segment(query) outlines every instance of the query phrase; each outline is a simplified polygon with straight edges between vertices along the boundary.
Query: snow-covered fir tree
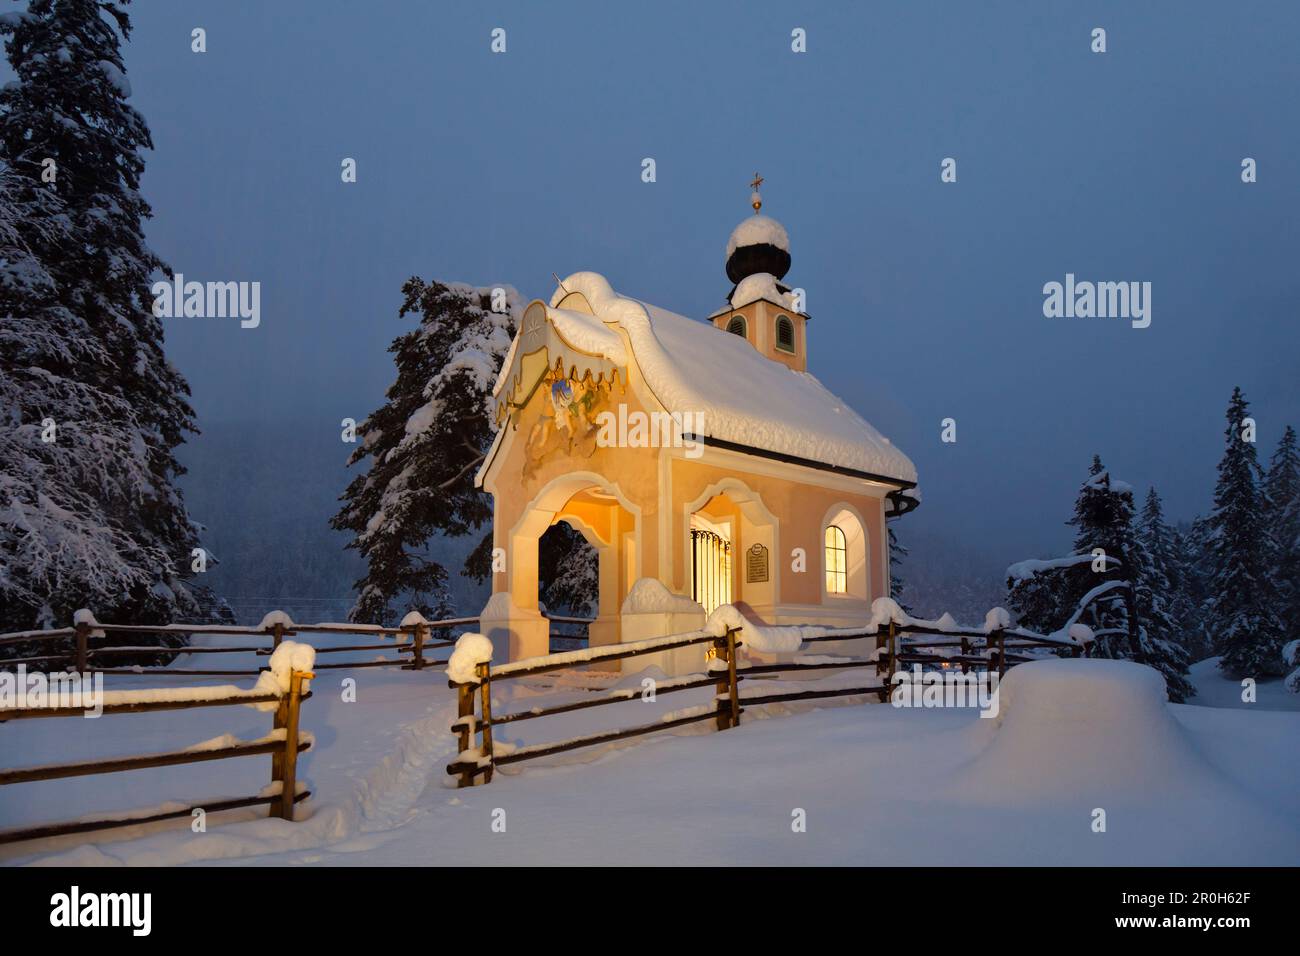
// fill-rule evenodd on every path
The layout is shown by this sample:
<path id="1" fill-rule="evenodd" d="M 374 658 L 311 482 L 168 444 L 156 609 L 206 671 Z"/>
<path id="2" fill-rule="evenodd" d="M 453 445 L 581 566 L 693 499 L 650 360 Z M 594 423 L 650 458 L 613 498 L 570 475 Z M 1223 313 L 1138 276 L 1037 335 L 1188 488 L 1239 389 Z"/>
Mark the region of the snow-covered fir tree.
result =
<path id="1" fill-rule="evenodd" d="M 590 617 L 596 613 L 599 594 L 599 555 L 581 534 L 563 521 L 551 526 L 539 540 L 539 592 L 541 600 L 551 612 L 567 616 Z"/>
<path id="2" fill-rule="evenodd" d="M 0 629 L 67 624 L 73 609 L 89 605 L 101 620 L 156 623 L 196 609 L 184 583 L 197 535 L 174 482 L 182 472 L 173 452 L 194 425 L 187 384 L 163 356 L 163 327 L 150 311 L 148 280 L 165 267 L 144 241 L 142 223 L 152 213 L 139 192 L 143 150 L 152 147 L 147 124 L 132 107 L 119 46 L 131 29 L 122 3 L 91 0 L 32 0 L 27 10 L 0 18 L 0 32 L 15 79 L 0 89 L 0 158 L 6 170 L 5 302 L 0 303 L 0 362 L 3 366 L 0 526 L 0 562 L 7 570 L 0 584 Z"/>
<path id="3" fill-rule="evenodd" d="M 427 544 L 434 535 L 459 537 L 480 530 L 492 517 L 490 496 L 474 487 L 473 479 L 493 439 L 492 392 L 498 370 L 513 338 L 521 312 L 521 298 L 511 286 L 476 287 L 411 278 L 404 285 L 400 316 L 419 315 L 419 325 L 391 343 L 398 378 L 387 391 L 387 401 L 357 427 L 358 447 L 348 462 L 353 465 L 369 458 L 369 468 L 350 482 L 332 526 L 354 533 L 348 547 L 357 549 L 367 561 L 367 573 L 356 584 L 360 594 L 349 618 L 356 622 L 387 623 L 410 606 L 429 617 L 445 617 L 450 612 L 446 568 L 428 556 Z M 474 574 L 483 577 L 490 566 L 491 532 L 475 551 Z"/>
<path id="4" fill-rule="evenodd" d="M 1171 528 L 1165 523 L 1162 500 L 1153 486 L 1148 492 L 1134 529 L 1136 539 L 1143 549 L 1146 565 L 1141 576 L 1138 598 L 1141 619 L 1151 637 L 1176 643 L 1188 649 L 1180 633 L 1175 611 L 1179 593 L 1179 567 Z"/>
<path id="5" fill-rule="evenodd" d="M 1169 528 L 1174 571 L 1171 580 L 1174 590 L 1170 609 L 1179 643 L 1187 649 L 1191 658 L 1197 661 L 1213 653 L 1205 631 L 1203 608 L 1206 594 L 1205 579 L 1205 537 L 1208 524 L 1204 518 L 1198 516 L 1194 521 Z"/>
<path id="6" fill-rule="evenodd" d="M 1100 549 L 1117 562 L 1107 562 L 1106 570 L 1093 573 L 1091 564 L 1077 564 L 1066 572 L 1077 605 L 1084 603 L 1097 587 L 1113 580 L 1122 584 L 1092 604 L 1097 641 L 1091 652 L 1093 656 L 1132 660 L 1151 666 L 1164 675 L 1170 700 L 1180 703 L 1196 693 L 1188 678 L 1190 656 L 1173 638 L 1174 624 L 1168 612 L 1170 588 L 1165 567 L 1159 567 L 1146 547 L 1142 536 L 1134 527 L 1134 499 L 1132 487 L 1111 477 L 1098 456 L 1094 456 L 1089 478 L 1081 488 L 1070 524 L 1076 528 L 1075 554 L 1091 554 Z M 1156 517 L 1163 523 L 1156 496 Z"/>
<path id="7" fill-rule="evenodd" d="M 906 614 L 912 614 L 912 609 L 903 598 L 903 593 L 907 588 L 907 582 L 903 580 L 903 562 L 909 551 L 898 538 L 898 534 L 894 529 L 893 522 L 888 522 L 889 536 L 889 595 Z"/>
<path id="8" fill-rule="evenodd" d="M 5 164 L 0 165 L 0 394 L 3 421 L 0 431 L 0 622 L 0 631 L 68 624 L 71 611 L 84 605 L 105 608 L 121 594 L 150 585 L 146 556 L 140 555 L 129 531 L 110 520 L 105 504 L 126 499 L 141 475 L 119 467 L 99 473 L 101 449 L 129 441 L 115 423 L 131 414 L 119 394 L 94 384 L 97 369 L 107 362 L 104 348 L 86 322 L 57 301 L 54 279 L 43 263 L 72 241 L 67 215 L 56 192 L 34 185 Z"/>
<path id="9" fill-rule="evenodd" d="M 1162 584 L 1152 577 L 1152 561 L 1133 526 L 1134 506 L 1132 487 L 1113 478 L 1096 455 L 1077 497 L 1072 518 L 1066 523 L 1076 529 L 1073 554 L 1049 561 L 1027 562 L 1028 571 L 1015 566 L 1009 571 L 1007 604 L 1022 625 L 1044 632 L 1056 631 L 1074 619 L 1089 626 L 1097 637 L 1089 650 L 1091 656 L 1134 660 L 1159 670 L 1165 678 L 1170 699 L 1179 703 L 1196 692 L 1187 677 L 1189 660 L 1187 652 L 1169 637 L 1174 628 L 1165 606 L 1169 593 L 1157 593 Z"/>
<path id="10" fill-rule="evenodd" d="M 1268 527 L 1272 535 L 1276 567 L 1273 576 L 1277 588 L 1284 633 L 1288 640 L 1300 636 L 1300 453 L 1297 449 L 1297 434 L 1294 428 L 1288 425 L 1270 462 L 1264 485 Z"/>
<path id="11" fill-rule="evenodd" d="M 390 345 L 399 372 L 385 403 L 357 427 L 358 446 L 348 463 L 370 460 L 368 471 L 351 481 L 332 526 L 354 533 L 348 547 L 358 550 L 366 561 L 366 575 L 356 582 L 359 595 L 349 617 L 358 622 L 387 623 L 408 607 L 434 619 L 454 611 L 447 586 L 448 569 L 429 556 L 428 545 L 433 536 L 460 537 L 481 531 L 492 518 L 491 496 L 474 486 L 474 477 L 494 438 L 492 390 L 522 314 L 523 300 L 512 286 L 475 287 L 411 277 L 404 285 L 400 316 L 419 315 L 419 326 Z M 578 532 L 561 522 L 539 540 L 539 596 L 544 604 L 567 616 L 594 615 L 598 592 L 597 553 Z M 482 582 L 491 574 L 492 534 L 489 527 L 465 561 L 464 575 Z"/>
<path id="12" fill-rule="evenodd" d="M 1210 589 L 1215 570 L 1216 554 L 1215 540 L 1217 536 L 1212 515 L 1196 516 L 1188 527 L 1186 559 L 1191 563 L 1185 565 L 1184 588 L 1196 607 L 1195 614 L 1200 630 L 1202 645 L 1208 656 L 1215 653 L 1209 627 Z"/>
<path id="13" fill-rule="evenodd" d="M 1283 627 L 1279 612 L 1278 593 L 1273 576 L 1277 566 L 1273 537 L 1268 527 L 1266 502 L 1260 486 L 1260 472 L 1247 403 L 1239 387 L 1234 389 L 1227 411 L 1224 455 L 1220 462 L 1211 518 L 1213 569 L 1208 585 L 1207 628 L 1222 659 L 1219 665 L 1233 677 L 1275 676 L 1282 672 Z"/>

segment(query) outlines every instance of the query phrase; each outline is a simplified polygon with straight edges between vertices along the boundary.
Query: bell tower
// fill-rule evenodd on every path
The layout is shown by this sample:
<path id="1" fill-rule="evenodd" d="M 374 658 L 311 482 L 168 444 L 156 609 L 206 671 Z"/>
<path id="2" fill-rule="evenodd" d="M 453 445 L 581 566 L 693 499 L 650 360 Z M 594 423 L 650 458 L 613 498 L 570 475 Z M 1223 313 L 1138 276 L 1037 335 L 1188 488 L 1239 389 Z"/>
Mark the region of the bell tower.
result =
<path id="1" fill-rule="evenodd" d="M 791 266 L 788 235 L 782 223 L 760 213 L 763 203 L 759 190 L 764 180 L 757 173 L 750 184 L 753 215 L 744 220 L 733 230 L 727 245 L 726 272 L 733 285 L 725 306 L 710 318 L 716 327 L 745 338 L 764 356 L 798 371 L 807 370 L 807 315 L 797 310 L 792 289 L 781 282 Z"/>

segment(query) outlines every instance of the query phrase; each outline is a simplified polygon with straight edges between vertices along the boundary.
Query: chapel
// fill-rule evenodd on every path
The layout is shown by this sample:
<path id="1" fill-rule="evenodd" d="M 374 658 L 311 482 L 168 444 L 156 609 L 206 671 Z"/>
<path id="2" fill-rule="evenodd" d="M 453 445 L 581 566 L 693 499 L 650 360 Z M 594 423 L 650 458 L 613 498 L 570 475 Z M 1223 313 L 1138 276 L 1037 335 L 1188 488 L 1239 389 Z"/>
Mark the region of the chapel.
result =
<path id="1" fill-rule="evenodd" d="M 816 378 L 808 364 L 811 317 L 804 311 L 803 292 L 785 279 L 792 266 L 790 238 L 782 224 L 764 213 L 756 175 L 751 198 L 752 209 L 726 242 L 724 302 L 704 320 L 684 317 L 619 292 L 598 272 L 577 272 L 560 281 L 549 299 L 528 304 L 493 392 L 498 433 L 475 482 L 494 497 L 492 592 L 479 626 L 506 660 L 548 654 L 551 624 L 538 596 L 538 540 L 552 525 L 563 521 L 582 534 L 598 555 L 599 603 L 588 637 L 591 647 L 694 630 L 720 605 L 730 604 L 758 623 L 851 626 L 868 620 L 872 600 L 890 593 L 887 519 L 907 513 L 919 504 L 916 469 L 906 455 Z M 704 651 L 694 647 L 665 653 L 653 663 L 672 675 L 699 670 Z"/>

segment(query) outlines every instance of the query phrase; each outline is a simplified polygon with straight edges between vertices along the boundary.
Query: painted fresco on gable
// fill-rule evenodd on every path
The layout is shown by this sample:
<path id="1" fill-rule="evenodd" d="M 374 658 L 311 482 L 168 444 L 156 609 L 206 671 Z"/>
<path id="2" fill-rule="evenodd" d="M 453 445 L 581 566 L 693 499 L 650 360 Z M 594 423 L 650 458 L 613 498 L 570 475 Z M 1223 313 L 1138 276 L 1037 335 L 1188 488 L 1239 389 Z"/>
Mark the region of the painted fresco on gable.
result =
<path id="1" fill-rule="evenodd" d="M 546 461 L 560 457 L 587 459 L 593 454 L 597 445 L 597 427 L 594 420 L 599 411 L 609 405 L 610 383 L 597 383 L 587 376 L 582 379 L 567 375 L 555 368 L 547 373 L 542 385 L 546 397 L 542 402 L 541 414 L 530 430 L 525 446 L 524 476 L 529 477 Z"/>

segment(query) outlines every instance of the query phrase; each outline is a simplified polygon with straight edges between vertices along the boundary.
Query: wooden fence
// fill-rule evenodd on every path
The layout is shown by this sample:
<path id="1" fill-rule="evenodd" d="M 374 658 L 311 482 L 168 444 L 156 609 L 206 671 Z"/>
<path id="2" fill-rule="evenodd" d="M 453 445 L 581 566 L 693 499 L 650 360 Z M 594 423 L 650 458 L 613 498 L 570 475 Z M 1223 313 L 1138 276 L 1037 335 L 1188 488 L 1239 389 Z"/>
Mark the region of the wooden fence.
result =
<path id="1" fill-rule="evenodd" d="M 0 770 L 0 786 L 169 766 L 222 759 L 270 754 L 272 758 L 271 786 L 254 796 L 217 799 L 159 811 L 124 811 L 110 815 L 16 829 L 0 830 L 0 844 L 153 822 L 192 815 L 196 809 L 213 812 L 266 804 L 270 806 L 270 815 L 293 821 L 295 804 L 310 796 L 310 791 L 297 792 L 297 757 L 311 746 L 299 733 L 300 704 L 312 695 L 303 691 L 303 682 L 314 677 L 314 672 L 292 671 L 287 693 L 242 693 L 219 698 L 185 697 L 184 693 L 170 700 L 147 700 L 103 704 L 103 716 L 206 707 L 276 703 L 272 732 L 267 737 L 215 747 L 174 751 Z M 23 719 L 85 717 L 86 707 L 32 707 L 0 709 L 0 723 Z"/>
<path id="2" fill-rule="evenodd" d="M 739 726 L 744 704 L 759 705 L 840 697 L 878 696 L 883 702 L 888 696 L 895 672 L 903 666 L 959 666 L 964 673 L 981 668 L 1003 675 L 1009 667 L 1035 659 L 1017 651 L 1044 649 L 1080 654 L 1079 645 L 1021 629 L 978 630 L 890 624 L 887 628 L 839 630 L 803 639 L 803 644 L 875 638 L 875 653 L 865 658 L 838 658 L 832 661 L 790 661 L 739 666 L 740 629 L 729 629 L 721 636 L 699 632 L 613 645 L 580 653 L 561 653 L 520 660 L 495 667 L 488 663 L 477 664 L 474 680 L 448 682 L 458 695 L 458 717 L 450 728 L 457 738 L 457 756 L 446 768 L 447 773 L 458 778 L 458 787 L 490 782 L 495 767 L 617 741 L 712 719 L 719 731 Z M 712 646 L 713 656 L 708 673 L 656 682 L 655 695 L 714 686 L 713 704 L 669 719 L 496 753 L 491 730 L 506 724 L 635 700 L 639 695 L 635 689 L 620 689 L 579 702 L 494 715 L 491 706 L 491 682 L 527 677 L 586 664 L 609 662 L 703 644 Z M 742 680 L 781 673 L 874 668 L 875 680 L 859 684 L 744 695 L 739 691 Z"/>
<path id="3" fill-rule="evenodd" d="M 81 674 L 91 670 L 106 674 L 154 674 L 172 676 L 256 676 L 265 666 L 242 669 L 194 669 L 167 667 L 144 668 L 113 666 L 121 657 L 176 656 L 188 654 L 250 655 L 268 658 L 285 638 L 308 634 L 398 638 L 393 642 L 316 647 L 317 655 L 370 652 L 396 652 L 393 658 L 317 664 L 317 670 L 392 666 L 417 670 L 446 664 L 445 659 L 434 659 L 425 655 L 454 647 L 454 641 L 445 638 L 453 628 L 478 624 L 478 617 L 460 617 L 401 627 L 337 623 L 308 624 L 277 624 L 260 627 L 183 624 L 159 625 L 131 625 L 83 623 L 67 628 L 0 634 L 0 647 L 46 641 L 65 645 L 56 653 L 14 658 L 0 658 L 0 668 L 22 664 L 49 670 L 74 669 Z M 143 635 L 189 637 L 196 634 L 212 635 L 234 639 L 253 637 L 269 642 L 269 646 L 206 647 L 202 646 L 103 646 L 110 635 Z M 586 643 L 586 627 L 593 622 L 585 618 L 549 616 L 549 620 L 571 633 L 555 633 L 553 640 L 569 647 Z M 91 636 L 101 631 L 104 637 Z"/>
<path id="4" fill-rule="evenodd" d="M 129 656 L 206 654 L 270 656 L 285 638 L 306 634 L 356 635 L 363 637 L 397 637 L 397 641 L 316 648 L 317 655 L 365 652 L 396 652 L 397 656 L 385 659 L 317 664 L 317 670 L 388 666 L 419 670 L 432 665 L 442 666 L 446 661 L 429 659 L 425 654 L 455 646 L 452 640 L 432 640 L 435 634 L 459 626 L 478 624 L 478 617 L 460 617 L 404 627 L 387 627 L 353 624 L 323 624 L 307 625 L 278 623 L 264 627 L 178 624 L 166 625 L 125 625 L 82 622 L 70 628 L 0 634 L 0 646 L 39 641 L 62 642 L 67 646 L 54 653 L 27 657 L 0 659 L 0 667 L 22 664 L 42 666 L 48 670 L 75 669 L 79 674 L 92 670 L 106 674 L 153 674 L 171 676 L 255 676 L 266 667 L 212 670 L 165 667 L 153 668 L 113 667 L 114 659 Z M 196 633 L 235 639 L 254 637 L 269 642 L 269 646 L 103 646 L 101 642 L 114 635 L 169 635 L 189 638 Z M 102 631 L 104 638 L 91 636 Z"/>

